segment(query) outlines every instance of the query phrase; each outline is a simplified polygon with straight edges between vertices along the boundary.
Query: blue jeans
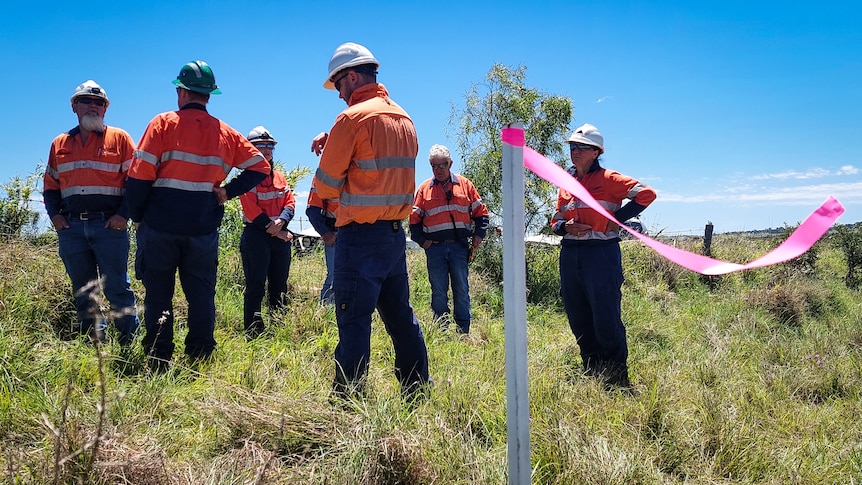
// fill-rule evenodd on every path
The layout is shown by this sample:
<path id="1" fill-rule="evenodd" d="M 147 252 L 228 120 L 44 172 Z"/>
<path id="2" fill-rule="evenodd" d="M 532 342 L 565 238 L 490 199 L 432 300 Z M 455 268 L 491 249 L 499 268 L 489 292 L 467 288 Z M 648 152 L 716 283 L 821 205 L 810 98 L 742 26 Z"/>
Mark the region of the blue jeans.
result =
<path id="1" fill-rule="evenodd" d="M 348 391 L 361 388 L 368 369 L 370 354 L 371 320 L 375 307 L 393 343 L 395 354 L 395 373 L 405 392 L 428 381 L 428 357 L 423 333 L 409 303 L 409 290 L 405 251 L 405 235 L 398 221 L 380 221 L 372 224 L 351 223 L 340 228 L 335 249 L 335 264 L 333 281 L 339 337 L 339 342 L 335 350 L 336 372 L 334 387 L 335 391 Z"/>
<path id="2" fill-rule="evenodd" d="M 560 253 L 560 265 L 561 295 L 570 326 L 579 346 L 585 370 L 610 363 L 625 367 L 628 354 L 625 329 L 621 317 L 621 287 L 624 281 L 619 240 L 597 245 L 562 245 Z"/>
<path id="3" fill-rule="evenodd" d="M 330 246 L 324 245 L 324 254 L 327 273 L 320 294 L 320 301 L 325 304 L 334 304 L 335 300 L 335 294 L 332 288 L 333 281 L 335 254 L 335 245 Z"/>
<path id="4" fill-rule="evenodd" d="M 263 331 L 263 320 L 259 317 L 266 288 L 268 283 L 268 308 L 277 308 L 283 306 L 287 293 L 287 283 L 291 261 L 291 244 L 270 235 L 258 227 L 251 225 L 246 225 L 241 236 L 240 249 L 246 284 L 244 295 L 244 324 L 246 331 Z"/>
<path id="5" fill-rule="evenodd" d="M 146 289 L 145 304 L 146 335 L 143 340 L 144 349 L 147 355 L 166 360 L 172 357 L 174 349 L 174 314 L 172 302 L 177 271 L 188 305 L 188 333 L 185 340 L 185 353 L 193 357 L 208 357 L 217 346 L 213 335 L 215 322 L 215 289 L 218 258 L 218 231 L 203 235 L 191 236 L 162 232 L 142 224 L 138 230 L 139 244 L 143 242 L 136 265 L 142 272 L 143 282 Z"/>
<path id="6" fill-rule="evenodd" d="M 460 332 L 468 333 L 471 321 L 471 314 L 468 275 L 468 247 L 460 241 L 452 242 L 435 242 L 425 251 L 428 276 L 432 292 L 431 301 L 431 307 L 437 319 L 449 313 L 448 294 L 450 279 L 452 288 L 454 311 L 454 319 Z"/>
<path id="7" fill-rule="evenodd" d="M 104 293 L 109 302 L 115 325 L 120 334 L 120 343 L 125 344 L 130 343 L 139 326 L 135 296 L 130 286 L 130 281 L 128 273 L 129 237 L 128 231 L 119 231 L 104 227 L 106 221 L 101 219 L 84 221 L 68 218 L 69 228 L 58 231 L 59 253 L 71 281 L 75 297 L 75 304 L 82 334 L 87 334 L 91 326 L 95 325 L 98 330 L 104 330 L 107 324 L 100 312 L 96 294 L 99 290 L 98 283 L 92 286 L 90 282 L 98 281 L 100 274 L 104 279 Z"/>

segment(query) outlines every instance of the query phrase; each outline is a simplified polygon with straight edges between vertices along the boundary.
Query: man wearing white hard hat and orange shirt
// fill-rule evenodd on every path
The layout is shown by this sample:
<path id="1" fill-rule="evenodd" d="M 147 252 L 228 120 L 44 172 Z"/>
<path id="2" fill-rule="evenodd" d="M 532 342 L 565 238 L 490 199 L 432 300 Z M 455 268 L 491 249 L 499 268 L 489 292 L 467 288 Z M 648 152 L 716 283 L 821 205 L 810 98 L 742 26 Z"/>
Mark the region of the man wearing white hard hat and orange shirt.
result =
<path id="1" fill-rule="evenodd" d="M 104 292 L 109 302 L 121 346 L 129 346 L 139 326 L 134 293 L 131 289 L 127 268 L 130 243 L 127 229 L 129 213 L 125 197 L 125 179 L 134 151 L 134 144 L 129 134 L 121 129 L 105 125 L 103 120 L 110 102 L 105 90 L 91 79 L 77 86 L 71 98 L 71 108 L 78 118 L 78 126 L 54 139 L 49 154 L 44 180 L 43 197 L 47 213 L 58 235 L 59 252 L 72 283 L 81 333 L 96 341 L 105 340 L 106 321 L 100 310 L 97 294 L 100 286 L 99 277 L 104 277 Z"/>
<path id="2" fill-rule="evenodd" d="M 324 88 L 336 90 L 348 106 L 337 118 L 329 134 L 322 133 L 313 139 L 312 152 L 322 154 L 313 184 L 321 199 L 338 198 L 339 205 L 335 215 L 338 232 L 335 254 L 333 286 L 340 339 L 335 352 L 336 368 L 333 390 L 337 397 L 346 397 L 363 391 L 369 363 L 372 313 L 376 308 L 392 340 L 395 352 L 395 373 L 401 385 L 401 392 L 408 400 L 424 395 L 429 380 L 427 351 L 423 334 L 409 301 L 409 283 L 406 265 L 406 238 L 401 223 L 411 213 L 415 186 L 415 161 L 418 151 L 418 141 L 413 122 L 405 111 L 390 98 L 387 89 L 375 79 L 380 63 L 365 46 L 347 42 L 337 48 L 330 60 Z"/>
<path id="3" fill-rule="evenodd" d="M 570 326 L 580 348 L 584 372 L 599 379 L 609 388 L 630 388 L 627 362 L 628 352 L 625 329 L 621 315 L 621 287 L 624 280 L 621 259 L 619 227 L 565 190 L 560 189 L 555 213 L 551 222 L 553 232 L 563 237 L 560 254 L 561 295 Z M 657 196 L 653 189 L 628 176 L 600 167 L 599 158 L 604 152 L 604 139 L 598 129 L 590 124 L 585 124 L 575 130 L 568 141 L 575 177 L 605 209 L 621 223 L 641 213 Z"/>

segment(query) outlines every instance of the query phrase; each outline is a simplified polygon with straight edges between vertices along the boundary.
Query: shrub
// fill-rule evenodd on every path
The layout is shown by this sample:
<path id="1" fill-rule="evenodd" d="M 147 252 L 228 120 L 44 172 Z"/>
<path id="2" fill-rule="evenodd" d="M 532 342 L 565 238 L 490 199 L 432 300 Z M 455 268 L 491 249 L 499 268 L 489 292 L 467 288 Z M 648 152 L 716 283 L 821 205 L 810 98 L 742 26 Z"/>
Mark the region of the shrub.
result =
<path id="1" fill-rule="evenodd" d="M 560 305 L 560 289 L 558 264 L 559 258 L 559 247 L 553 246 L 528 244 L 525 248 L 527 299 L 528 303 L 551 305 Z M 503 283 L 503 267 L 502 240 L 490 230 L 487 238 L 476 251 L 471 266 L 471 270 L 486 279 L 499 285 Z"/>
<path id="2" fill-rule="evenodd" d="M 841 250 L 846 258 L 847 268 L 847 272 L 844 279 L 847 287 L 853 289 L 858 289 L 862 280 L 862 224 L 857 223 L 852 226 L 839 226 L 835 229 L 833 239 L 835 247 Z"/>
<path id="3" fill-rule="evenodd" d="M 20 238 L 25 232 L 34 234 L 39 220 L 39 213 L 30 207 L 31 197 L 36 191 L 36 185 L 40 177 L 36 172 L 24 178 L 15 177 L 1 187 L 6 193 L 6 197 L 0 200 L 0 238 L 6 241 Z"/>

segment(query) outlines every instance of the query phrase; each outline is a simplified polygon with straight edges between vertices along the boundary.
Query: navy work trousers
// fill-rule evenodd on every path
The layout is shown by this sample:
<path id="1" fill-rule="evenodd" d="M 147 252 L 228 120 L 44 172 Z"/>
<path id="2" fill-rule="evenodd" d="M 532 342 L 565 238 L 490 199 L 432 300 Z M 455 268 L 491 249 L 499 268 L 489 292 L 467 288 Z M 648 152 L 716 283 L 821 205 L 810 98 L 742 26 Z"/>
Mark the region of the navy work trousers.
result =
<path id="1" fill-rule="evenodd" d="M 155 358 L 169 360 L 174 352 L 174 312 L 172 302 L 175 289 L 175 279 L 178 271 L 181 285 L 188 303 L 188 333 L 185 340 L 185 353 L 193 357 L 206 358 L 215 350 L 216 342 L 214 337 L 215 315 L 215 290 L 218 259 L 218 230 L 208 234 L 189 236 L 159 231 L 142 224 L 138 227 L 139 260 L 135 267 L 141 271 L 146 293 L 144 301 L 146 333 L 143 342 L 145 353 Z"/>
<path id="2" fill-rule="evenodd" d="M 268 305 L 269 309 L 281 307 L 284 303 L 288 287 L 287 283 L 291 261 L 291 244 L 269 234 L 264 230 L 254 225 L 246 225 L 241 236 L 240 249 L 246 284 L 244 295 L 244 322 L 246 331 L 263 331 L 263 321 L 259 318 L 265 293 L 268 288 Z"/>
<path id="3" fill-rule="evenodd" d="M 579 345 L 585 368 L 610 364 L 620 364 L 625 366 L 628 355 L 625 330 L 621 317 L 621 287 L 624 280 L 622 269 L 620 245 L 618 239 L 597 244 L 572 244 L 568 245 L 564 242 L 560 252 L 560 266 L 561 294 L 571 329 Z"/>
<path id="4" fill-rule="evenodd" d="M 372 312 L 376 308 L 393 343 L 395 354 L 395 373 L 405 392 L 428 382 L 428 359 L 424 336 L 409 301 L 409 290 L 405 251 L 406 239 L 399 221 L 379 221 L 372 224 L 351 223 L 339 229 L 335 253 L 333 284 L 339 333 L 339 342 L 335 351 L 336 369 L 335 390 L 361 389 L 369 365 Z"/>

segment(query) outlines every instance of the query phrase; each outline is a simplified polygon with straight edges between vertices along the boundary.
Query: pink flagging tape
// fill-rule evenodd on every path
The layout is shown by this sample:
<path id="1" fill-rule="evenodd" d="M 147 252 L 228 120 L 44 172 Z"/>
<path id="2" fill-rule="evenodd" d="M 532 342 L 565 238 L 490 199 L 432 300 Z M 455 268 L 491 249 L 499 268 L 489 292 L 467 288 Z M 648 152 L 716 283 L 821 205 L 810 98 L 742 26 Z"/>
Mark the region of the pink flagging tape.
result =
<path id="1" fill-rule="evenodd" d="M 524 149 L 524 165 L 540 177 L 569 192 L 608 219 L 618 224 L 639 240 L 667 259 L 687 269 L 706 275 L 718 275 L 780 263 L 797 257 L 804 253 L 827 232 L 843 212 L 844 208 L 837 199 L 831 196 L 801 224 L 793 232 L 781 245 L 765 255 L 746 264 L 740 264 L 722 261 L 673 247 L 650 238 L 624 226 L 602 207 L 577 180 L 558 165 L 526 146 L 523 129 L 505 128 L 502 132 L 502 142 Z"/>

